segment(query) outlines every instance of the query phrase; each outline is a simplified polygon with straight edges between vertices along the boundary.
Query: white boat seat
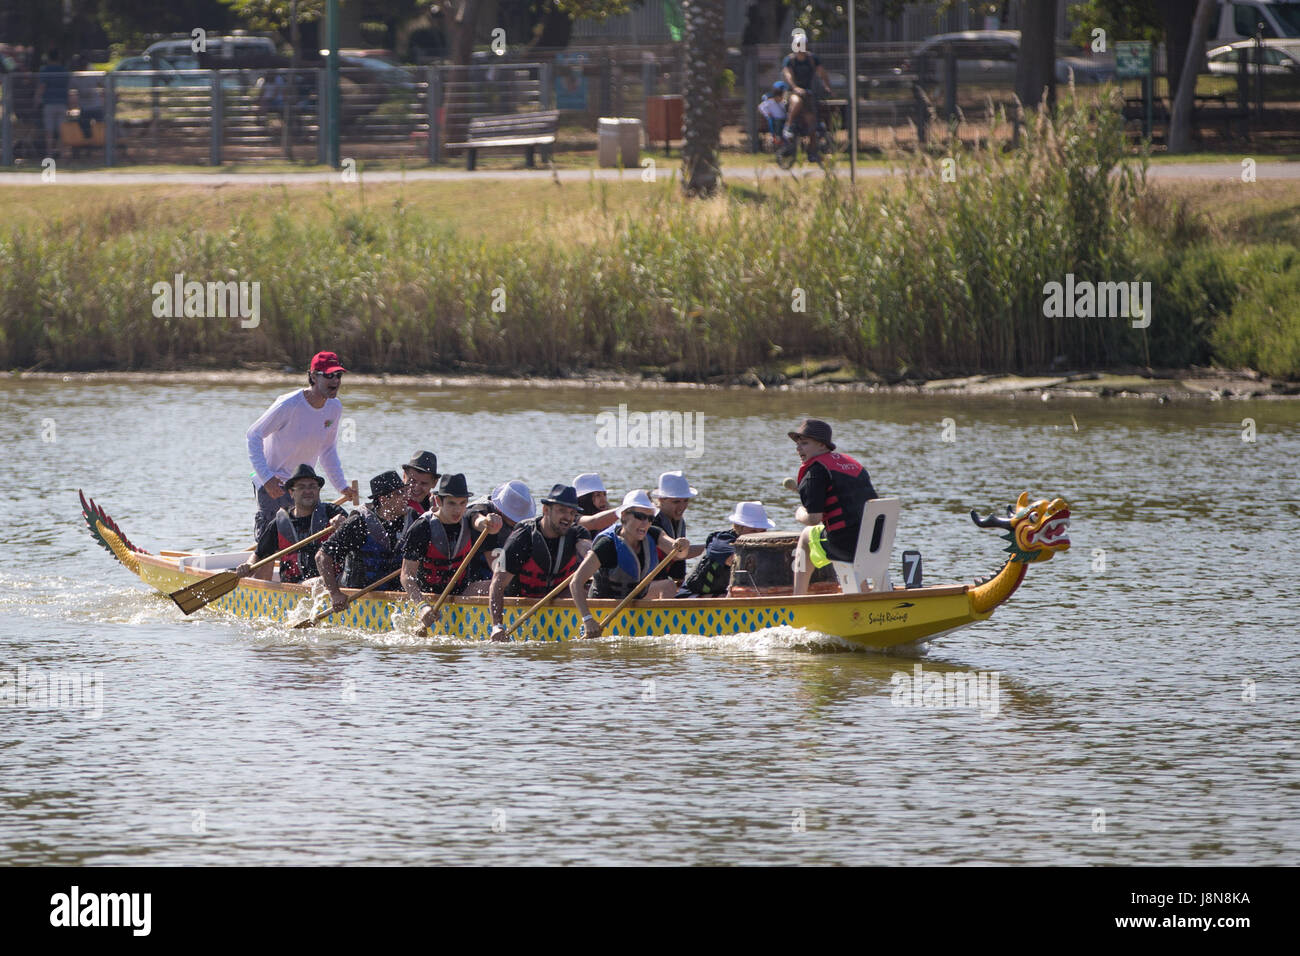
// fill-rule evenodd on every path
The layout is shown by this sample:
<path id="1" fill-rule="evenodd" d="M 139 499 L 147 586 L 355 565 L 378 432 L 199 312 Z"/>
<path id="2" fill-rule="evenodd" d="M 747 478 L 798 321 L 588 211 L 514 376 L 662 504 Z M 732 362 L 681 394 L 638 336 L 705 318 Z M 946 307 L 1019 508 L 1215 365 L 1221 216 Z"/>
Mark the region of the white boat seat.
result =
<path id="1" fill-rule="evenodd" d="M 860 532 L 853 562 L 831 561 L 843 593 L 859 593 L 871 591 L 887 591 L 892 589 L 889 568 L 901 505 L 899 498 L 878 498 L 870 501 L 864 506 Z"/>

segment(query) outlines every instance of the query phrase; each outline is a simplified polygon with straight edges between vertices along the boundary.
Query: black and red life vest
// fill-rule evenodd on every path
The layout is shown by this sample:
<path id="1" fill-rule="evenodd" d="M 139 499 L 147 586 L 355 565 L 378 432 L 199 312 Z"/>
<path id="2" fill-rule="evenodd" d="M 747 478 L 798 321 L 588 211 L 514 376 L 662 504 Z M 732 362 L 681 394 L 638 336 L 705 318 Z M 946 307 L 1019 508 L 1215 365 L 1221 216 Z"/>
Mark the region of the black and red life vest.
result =
<path id="1" fill-rule="evenodd" d="M 667 538 L 680 539 L 686 535 L 686 521 L 684 516 L 675 523 L 661 511 L 657 511 L 652 519 L 652 526 L 660 528 L 663 533 L 659 541 L 664 542 Z M 672 562 L 668 566 L 668 576 L 681 585 L 686 575 L 687 560 L 683 558 Z M 657 546 L 657 551 L 660 561 L 669 554 L 665 545 L 661 543 Z"/>
<path id="2" fill-rule="evenodd" d="M 367 505 L 359 509 L 363 515 L 367 533 L 366 539 L 358 550 L 346 555 L 341 582 L 342 586 L 350 588 L 363 588 L 379 580 L 400 567 L 402 556 L 395 539 L 389 532 L 380 518 Z"/>
<path id="3" fill-rule="evenodd" d="M 444 590 L 472 548 L 473 536 L 468 517 L 463 516 L 460 522 L 459 531 L 454 541 L 449 541 L 442 522 L 431 511 L 420 517 L 429 525 L 429 540 L 425 555 L 421 561 L 422 577 L 422 590 L 440 592 Z M 457 588 L 462 589 L 467 582 L 463 576 Z"/>
<path id="4" fill-rule="evenodd" d="M 821 464 L 829 472 L 830 486 L 825 497 L 822 522 L 828 535 L 843 539 L 851 551 L 856 545 L 856 539 L 861 523 L 863 509 L 868 501 L 878 497 L 864 466 L 851 457 L 838 452 L 827 452 L 805 461 L 797 472 L 799 483 L 814 464 Z"/>
<path id="5" fill-rule="evenodd" d="M 511 535 L 528 534 L 531 544 L 531 550 L 517 577 L 519 596 L 534 598 L 544 596 L 580 564 L 576 549 L 579 537 L 576 525 L 560 538 L 555 555 L 552 557 L 547 541 L 541 530 L 542 517 L 536 517 L 519 523 Z"/>
<path id="6" fill-rule="evenodd" d="M 311 516 L 310 528 L 307 534 L 299 535 L 288 512 L 282 508 L 277 512 L 274 520 L 277 536 L 277 551 L 291 546 L 304 538 L 323 530 L 329 524 L 330 516 L 324 503 L 318 503 Z M 323 539 L 280 559 L 280 578 L 283 583 L 298 583 L 309 577 L 318 576 L 314 560 L 316 549 L 331 536 L 327 535 Z M 304 574 L 304 566 L 308 573 Z"/>

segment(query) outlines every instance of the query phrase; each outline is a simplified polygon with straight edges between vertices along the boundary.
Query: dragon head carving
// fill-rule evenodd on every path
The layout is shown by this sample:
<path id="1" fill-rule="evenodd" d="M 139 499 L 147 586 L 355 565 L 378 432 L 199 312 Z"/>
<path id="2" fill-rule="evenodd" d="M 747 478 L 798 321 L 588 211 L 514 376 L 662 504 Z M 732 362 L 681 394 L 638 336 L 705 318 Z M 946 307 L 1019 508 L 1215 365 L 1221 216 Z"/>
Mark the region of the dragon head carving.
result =
<path id="1" fill-rule="evenodd" d="M 988 516 L 981 519 L 975 510 L 970 513 L 976 525 L 983 528 L 999 528 L 1007 532 L 1003 537 L 1011 543 L 1005 550 L 1011 554 L 1011 561 L 1024 564 L 1049 560 L 1053 555 L 1070 547 L 1068 535 L 1069 509 L 1067 502 L 1060 498 L 1031 501 L 1027 492 L 1020 495 L 1015 508 L 1008 507 L 1008 517 Z"/>

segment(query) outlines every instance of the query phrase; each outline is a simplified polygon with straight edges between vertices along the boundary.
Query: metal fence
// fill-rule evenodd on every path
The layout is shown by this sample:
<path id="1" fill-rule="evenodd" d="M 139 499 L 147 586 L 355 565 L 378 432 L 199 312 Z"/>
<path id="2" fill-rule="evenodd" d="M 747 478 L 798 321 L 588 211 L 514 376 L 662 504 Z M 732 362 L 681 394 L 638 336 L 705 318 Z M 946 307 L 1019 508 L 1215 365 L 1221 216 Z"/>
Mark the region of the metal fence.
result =
<path id="1" fill-rule="evenodd" d="M 599 116 L 627 116 L 647 120 L 647 98 L 685 92 L 681 45 L 532 50 L 527 60 L 493 56 L 466 66 L 340 70 L 340 156 L 441 162 L 446 143 L 461 141 L 470 118 L 554 108 L 561 112 L 561 149 L 593 147 Z M 109 165 L 148 163 L 218 164 L 284 159 L 324 161 L 327 136 L 319 105 L 325 101 L 325 71 L 302 68 L 295 70 L 203 70 L 74 74 L 68 114 L 60 129 L 59 155 Z M 844 130 L 851 85 L 858 100 L 859 144 L 866 149 L 908 148 L 926 140 L 938 119 L 946 134 L 971 139 L 1001 111 L 1014 116 L 1014 60 L 995 50 L 933 51 L 922 57 L 916 44 L 860 44 L 856 82 L 849 83 L 846 52 L 820 54 L 832 82 L 831 106 Z M 1202 141 L 1300 136 L 1300 76 L 1257 71 L 1247 55 L 1234 74 L 1206 73 L 1198 78 L 1195 126 Z M 773 44 L 728 51 L 725 67 L 734 80 L 723 95 L 724 147 L 756 149 L 760 143 L 759 97 L 778 78 L 787 49 Z M 0 164 L 38 164 L 48 153 L 35 74 L 0 74 Z M 1145 133 L 1138 81 L 1115 83 L 1127 103 L 1122 107 L 1135 137 Z M 1153 131 L 1158 138 L 1168 115 L 1169 91 L 1163 74 L 1154 79 Z M 88 137 L 77 122 L 87 93 L 92 110 L 102 98 L 102 120 L 87 124 Z"/>

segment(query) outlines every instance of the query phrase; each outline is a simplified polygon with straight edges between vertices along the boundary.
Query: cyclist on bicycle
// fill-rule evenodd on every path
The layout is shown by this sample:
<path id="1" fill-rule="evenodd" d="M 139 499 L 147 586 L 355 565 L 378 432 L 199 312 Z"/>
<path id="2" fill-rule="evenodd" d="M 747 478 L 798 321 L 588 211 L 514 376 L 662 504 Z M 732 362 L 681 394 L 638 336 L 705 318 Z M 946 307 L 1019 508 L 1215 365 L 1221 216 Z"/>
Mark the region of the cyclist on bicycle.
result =
<path id="1" fill-rule="evenodd" d="M 783 134 L 785 141 L 784 149 L 790 150 L 794 148 L 796 136 L 815 131 L 818 121 L 818 111 L 815 81 L 826 93 L 830 93 L 830 81 L 825 69 L 817 56 L 802 48 L 787 56 L 783 62 L 783 75 L 786 83 L 790 86 L 789 111 Z M 814 161 L 818 160 L 815 143 L 810 149 L 809 160 Z"/>

